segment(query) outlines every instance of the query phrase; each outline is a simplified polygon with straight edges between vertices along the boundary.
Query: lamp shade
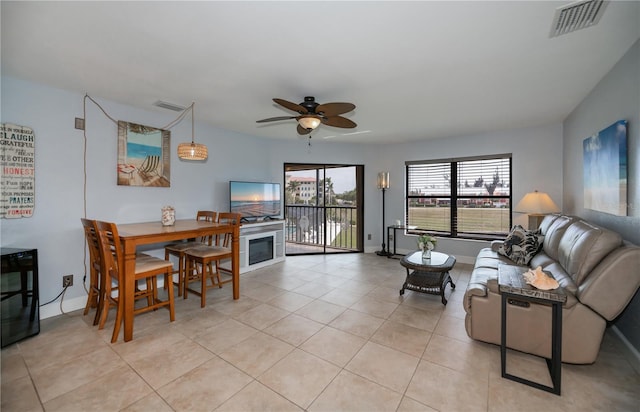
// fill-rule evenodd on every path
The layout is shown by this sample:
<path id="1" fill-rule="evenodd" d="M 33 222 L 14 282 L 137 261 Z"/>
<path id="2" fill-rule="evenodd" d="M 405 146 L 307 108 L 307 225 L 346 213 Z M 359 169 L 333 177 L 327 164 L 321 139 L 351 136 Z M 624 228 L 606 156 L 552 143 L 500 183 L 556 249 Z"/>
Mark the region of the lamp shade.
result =
<path id="1" fill-rule="evenodd" d="M 377 185 L 378 189 L 387 189 L 390 187 L 389 172 L 379 172 L 378 174 L 377 181 Z"/>
<path id="2" fill-rule="evenodd" d="M 202 161 L 208 159 L 208 151 L 207 147 L 203 144 L 196 144 L 194 141 L 194 110 L 195 102 L 188 108 L 191 112 L 191 116 L 192 124 L 191 130 L 192 138 L 190 143 L 180 143 L 177 149 L 178 157 L 183 160 L 187 160 Z"/>
<path id="3" fill-rule="evenodd" d="M 197 144 L 193 142 L 189 143 L 179 143 L 177 150 L 179 158 L 185 160 L 206 160 L 208 157 L 208 150 L 206 146 L 202 144 Z"/>
<path id="4" fill-rule="evenodd" d="M 312 116 L 301 116 L 298 120 L 299 125 L 305 129 L 310 130 L 312 130 L 316 128 L 320 125 L 321 121 L 318 117 Z"/>
<path id="5" fill-rule="evenodd" d="M 559 212 L 559 208 L 548 195 L 548 194 L 536 191 L 528 193 L 521 199 L 514 209 L 515 212 L 533 214 L 546 214 Z"/>

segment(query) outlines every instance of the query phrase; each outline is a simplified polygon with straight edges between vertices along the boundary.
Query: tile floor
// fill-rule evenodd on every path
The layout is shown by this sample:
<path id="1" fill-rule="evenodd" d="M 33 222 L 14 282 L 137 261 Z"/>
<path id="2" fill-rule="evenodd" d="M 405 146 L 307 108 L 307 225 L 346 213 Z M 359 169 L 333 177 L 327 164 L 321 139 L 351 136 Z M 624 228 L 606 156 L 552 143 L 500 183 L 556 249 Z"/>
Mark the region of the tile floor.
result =
<path id="1" fill-rule="evenodd" d="M 406 292 L 402 298 L 398 292 L 405 275 L 398 261 L 369 254 L 291 257 L 284 263 L 241 275 L 241 300 L 231 300 L 231 286 L 209 291 L 206 308 L 200 309 L 198 297 L 176 300 L 176 321 L 170 324 L 166 310 L 136 316 L 133 342 L 109 344 L 114 314 L 103 331 L 91 326 L 92 315 L 82 316 L 81 311 L 43 320 L 41 334 L 2 350 L 2 411 L 119 411 L 440 411 L 637 411 L 640 403 L 640 377 L 624 357 L 621 342 L 608 330 L 597 362 L 591 366 L 563 365 L 561 397 L 500 378 L 499 347 L 470 340 L 465 333 L 462 299 L 472 266 L 458 264 L 452 274 L 457 289 L 446 292 L 450 303 L 444 308 L 438 296 Z M 537 358 L 509 352 L 509 370 L 549 384 L 545 363 Z"/>

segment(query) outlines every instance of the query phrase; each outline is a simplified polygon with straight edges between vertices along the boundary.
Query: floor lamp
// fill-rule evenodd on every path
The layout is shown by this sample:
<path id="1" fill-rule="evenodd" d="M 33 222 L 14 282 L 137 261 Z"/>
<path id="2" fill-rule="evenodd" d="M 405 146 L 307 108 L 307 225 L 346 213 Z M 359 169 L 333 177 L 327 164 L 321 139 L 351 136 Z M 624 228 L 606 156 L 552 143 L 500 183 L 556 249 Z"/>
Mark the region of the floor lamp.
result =
<path id="1" fill-rule="evenodd" d="M 382 250 L 375 253 L 380 256 L 390 256 L 386 249 L 385 240 L 385 191 L 390 187 L 389 182 L 389 172 L 379 172 L 377 179 L 377 186 L 382 192 Z"/>

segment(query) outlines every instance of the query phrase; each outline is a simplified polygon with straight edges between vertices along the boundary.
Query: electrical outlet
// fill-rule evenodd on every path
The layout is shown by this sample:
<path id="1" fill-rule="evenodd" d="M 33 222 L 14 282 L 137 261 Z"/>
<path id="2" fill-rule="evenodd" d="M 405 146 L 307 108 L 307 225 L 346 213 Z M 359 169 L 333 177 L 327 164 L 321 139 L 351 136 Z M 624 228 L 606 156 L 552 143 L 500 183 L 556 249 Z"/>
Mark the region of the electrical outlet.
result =
<path id="1" fill-rule="evenodd" d="M 63 287 L 73 286 L 73 275 L 64 275 L 63 278 Z"/>
<path id="2" fill-rule="evenodd" d="M 393 235 L 389 235 L 388 238 L 389 236 L 389 240 L 394 240 L 394 239 Z"/>
<path id="3" fill-rule="evenodd" d="M 371 240 L 372 239 L 372 235 L 370 234 L 368 234 L 368 238 L 366 239 Z"/>
<path id="4" fill-rule="evenodd" d="M 82 118 L 75 118 L 75 129 L 82 130 L 86 129 L 85 128 L 85 120 Z"/>

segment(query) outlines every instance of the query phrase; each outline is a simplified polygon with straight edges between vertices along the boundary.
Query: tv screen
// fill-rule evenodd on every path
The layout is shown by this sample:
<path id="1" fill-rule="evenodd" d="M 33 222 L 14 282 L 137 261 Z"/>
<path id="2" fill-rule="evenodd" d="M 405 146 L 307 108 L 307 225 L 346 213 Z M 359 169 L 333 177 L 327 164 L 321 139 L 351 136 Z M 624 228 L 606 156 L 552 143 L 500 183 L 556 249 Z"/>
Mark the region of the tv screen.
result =
<path id="1" fill-rule="evenodd" d="M 279 217 L 281 214 L 281 189 L 279 183 L 269 183 L 251 182 L 231 181 L 229 189 L 230 199 L 230 212 L 240 213 L 244 219 L 251 220 L 256 220 L 268 217 Z"/>

